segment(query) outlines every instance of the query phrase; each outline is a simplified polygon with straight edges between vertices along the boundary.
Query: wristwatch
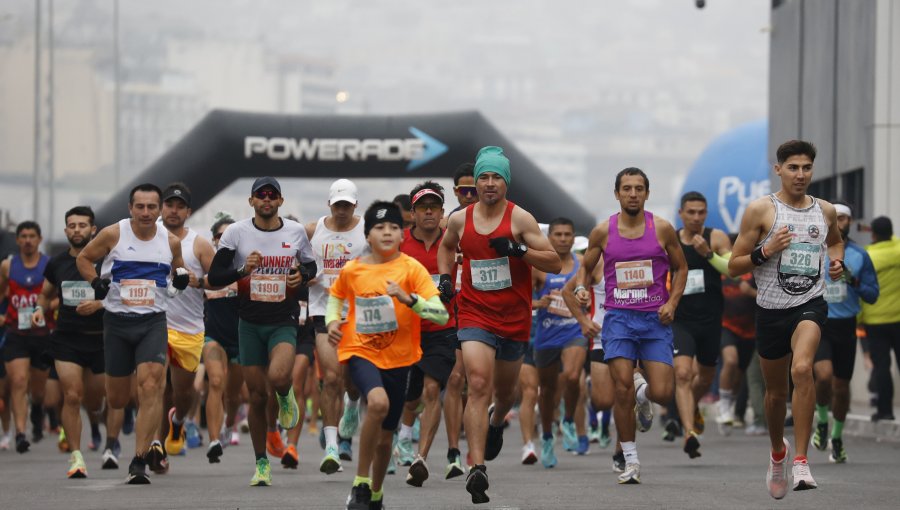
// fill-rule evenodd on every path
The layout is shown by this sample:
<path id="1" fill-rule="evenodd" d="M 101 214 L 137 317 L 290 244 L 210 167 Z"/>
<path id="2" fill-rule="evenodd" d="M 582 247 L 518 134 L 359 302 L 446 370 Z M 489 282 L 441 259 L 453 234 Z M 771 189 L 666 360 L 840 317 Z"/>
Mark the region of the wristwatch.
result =
<path id="1" fill-rule="evenodd" d="M 246 276 L 245 268 L 245 265 L 241 265 L 237 270 L 237 271 L 241 278 Z"/>
<path id="2" fill-rule="evenodd" d="M 411 301 L 409 305 L 407 305 L 411 308 L 416 305 L 419 299 L 419 296 L 415 293 L 410 293 L 409 295 L 411 299 Z"/>

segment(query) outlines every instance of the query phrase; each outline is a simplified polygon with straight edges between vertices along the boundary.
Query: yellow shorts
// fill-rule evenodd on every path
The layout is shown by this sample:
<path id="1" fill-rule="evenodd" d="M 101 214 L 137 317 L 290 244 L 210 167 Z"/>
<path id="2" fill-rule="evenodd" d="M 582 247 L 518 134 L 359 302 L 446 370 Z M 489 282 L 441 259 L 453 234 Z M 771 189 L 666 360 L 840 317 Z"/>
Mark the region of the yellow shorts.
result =
<path id="1" fill-rule="evenodd" d="M 168 329 L 168 356 L 171 364 L 192 373 L 197 371 L 200 361 L 205 336 L 203 332 L 195 334 L 190 334 L 177 331 L 172 329 Z"/>

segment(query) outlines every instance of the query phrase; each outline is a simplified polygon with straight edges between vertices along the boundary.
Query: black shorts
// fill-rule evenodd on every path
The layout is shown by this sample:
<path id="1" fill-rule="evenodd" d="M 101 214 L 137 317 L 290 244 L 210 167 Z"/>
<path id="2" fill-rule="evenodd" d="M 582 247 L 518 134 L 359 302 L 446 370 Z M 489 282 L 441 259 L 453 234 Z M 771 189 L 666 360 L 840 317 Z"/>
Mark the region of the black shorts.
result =
<path id="1" fill-rule="evenodd" d="M 325 323 L 325 316 L 313 316 L 308 318 L 308 320 L 312 318 L 312 322 L 315 334 L 327 334 L 327 326 Z"/>
<path id="2" fill-rule="evenodd" d="M 674 340 L 674 357 L 685 356 L 696 357 L 698 363 L 706 367 L 716 366 L 719 355 L 721 340 L 721 315 L 715 315 L 715 321 L 693 322 L 675 321 L 672 325 Z"/>
<path id="3" fill-rule="evenodd" d="M 534 356 L 534 348 L 531 342 L 527 347 L 523 359 L 523 364 L 528 365 L 532 367 L 536 367 Z"/>
<path id="4" fill-rule="evenodd" d="M 315 335 L 316 334 L 315 327 L 312 321 L 308 319 L 304 325 L 298 326 L 297 335 L 297 340 L 295 348 L 295 355 L 305 355 L 309 359 L 310 364 L 314 363 L 316 346 Z"/>
<path id="5" fill-rule="evenodd" d="M 50 338 L 50 352 L 55 361 L 74 363 L 84 368 L 89 368 L 93 374 L 103 374 L 105 371 L 103 338 L 102 334 L 87 334 L 72 332 L 55 331 Z"/>
<path id="6" fill-rule="evenodd" d="M 415 401 L 421 396 L 424 386 L 424 379 L 426 375 L 437 381 L 441 389 L 445 387 L 456 361 L 455 347 L 458 342 L 455 328 L 449 328 L 444 330 L 431 332 L 422 332 L 421 337 L 421 346 L 423 353 L 422 358 L 410 368 L 409 382 L 406 395 L 406 401 Z"/>
<path id="7" fill-rule="evenodd" d="M 49 354 L 49 336 L 23 336 L 11 331 L 7 330 L 5 344 L 3 350 L 3 358 L 4 362 L 10 362 L 17 359 L 29 358 L 31 367 L 38 370 L 48 370 L 52 364 L 52 359 Z"/>
<path id="8" fill-rule="evenodd" d="M 741 371 L 746 371 L 752 361 L 752 358 L 755 351 L 755 342 L 751 339 L 741 338 L 732 331 L 723 327 L 721 336 L 722 338 L 721 347 L 734 346 L 738 354 L 738 366 Z"/>
<path id="9" fill-rule="evenodd" d="M 757 306 L 756 323 L 756 337 L 757 351 L 760 357 L 771 360 L 779 359 L 791 353 L 791 339 L 797 326 L 801 321 L 808 320 L 815 322 L 822 329 L 827 319 L 827 304 L 822 297 L 817 297 L 803 304 L 788 309 L 767 309 Z"/>
<path id="10" fill-rule="evenodd" d="M 354 384 L 359 390 L 361 395 L 366 396 L 373 389 L 379 387 L 384 389 L 387 395 L 389 403 L 388 413 L 382 423 L 382 429 L 392 431 L 396 430 L 401 418 L 405 402 L 407 382 L 410 367 L 402 367 L 391 369 L 380 369 L 368 360 L 354 355 L 348 360 L 347 365 L 350 372 L 350 376 Z"/>
<path id="11" fill-rule="evenodd" d="M 166 314 L 162 312 L 136 316 L 124 315 L 106 312 L 104 316 L 104 338 L 105 368 L 108 376 L 117 377 L 126 377 L 132 375 L 139 364 L 149 362 L 165 365 L 168 351 L 168 336 Z"/>
<path id="12" fill-rule="evenodd" d="M 828 319 L 828 328 L 823 328 L 820 342 L 815 357 L 815 362 L 828 360 L 832 362 L 834 376 L 844 380 L 851 380 L 853 373 L 857 348 L 856 317 L 844 319 Z"/>
<path id="13" fill-rule="evenodd" d="M 588 358 L 590 363 L 600 363 L 607 364 L 605 357 L 604 349 L 594 349 L 590 350 Z"/>

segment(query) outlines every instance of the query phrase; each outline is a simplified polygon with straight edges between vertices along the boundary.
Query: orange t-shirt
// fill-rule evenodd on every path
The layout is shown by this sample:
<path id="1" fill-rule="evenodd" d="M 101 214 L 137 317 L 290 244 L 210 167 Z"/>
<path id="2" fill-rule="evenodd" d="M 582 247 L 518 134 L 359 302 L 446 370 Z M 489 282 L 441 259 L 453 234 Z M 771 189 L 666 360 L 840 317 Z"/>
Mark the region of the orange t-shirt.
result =
<path id="1" fill-rule="evenodd" d="M 423 300 L 427 300 L 439 294 L 429 273 L 420 262 L 402 253 L 397 258 L 383 264 L 368 264 L 355 259 L 346 264 L 329 290 L 331 295 L 349 302 L 347 321 L 343 327 L 343 337 L 337 348 L 339 361 L 344 363 L 353 356 L 364 358 L 382 370 L 409 366 L 421 359 L 420 334 L 420 318 L 411 308 L 386 294 L 388 280 L 396 282 L 406 293 L 415 293 Z"/>

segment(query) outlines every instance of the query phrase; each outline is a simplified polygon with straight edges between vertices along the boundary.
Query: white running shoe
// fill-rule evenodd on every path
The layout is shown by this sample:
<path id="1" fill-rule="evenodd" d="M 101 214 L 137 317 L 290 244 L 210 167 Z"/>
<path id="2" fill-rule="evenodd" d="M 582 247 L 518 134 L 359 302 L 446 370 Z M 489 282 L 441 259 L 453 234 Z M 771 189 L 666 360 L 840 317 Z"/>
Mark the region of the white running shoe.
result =
<path id="1" fill-rule="evenodd" d="M 0 451 L 6 451 L 10 450 L 11 440 L 11 435 L 9 434 L 4 434 L 0 439 Z"/>
<path id="2" fill-rule="evenodd" d="M 240 444 L 240 433 L 236 430 L 232 430 L 231 433 L 230 437 L 229 444 L 233 446 L 236 446 Z"/>
<path id="3" fill-rule="evenodd" d="M 625 471 L 618 476 L 618 484 L 640 484 L 640 463 L 627 463 L 626 466 Z"/>
<path id="4" fill-rule="evenodd" d="M 721 398 L 718 402 L 718 412 L 717 423 L 720 434 L 727 436 L 731 434 L 735 419 L 732 407 L 731 399 Z"/>
<path id="5" fill-rule="evenodd" d="M 783 439 L 785 447 L 785 456 L 781 461 L 777 462 L 773 460 L 770 451 L 769 458 L 769 464 L 766 477 L 766 482 L 769 493 L 774 499 L 782 499 L 786 495 L 789 482 L 787 469 L 786 468 L 788 459 L 790 456 L 790 445 L 787 439 Z"/>
<path id="6" fill-rule="evenodd" d="M 807 461 L 803 461 L 795 460 L 793 463 L 792 473 L 793 479 L 793 490 L 796 491 L 812 489 L 817 488 L 817 484 L 811 475 L 808 463 Z"/>
<path id="7" fill-rule="evenodd" d="M 533 442 L 529 442 L 522 446 L 522 464 L 529 465 L 537 463 L 537 457 L 534 446 Z"/>
<path id="8" fill-rule="evenodd" d="M 648 398 L 642 403 L 637 400 L 637 393 L 640 388 L 647 385 L 645 378 L 638 372 L 634 372 L 634 382 L 636 402 L 635 409 L 638 428 L 641 432 L 647 432 L 652 427 L 653 421 L 653 410 L 652 403 Z"/>

